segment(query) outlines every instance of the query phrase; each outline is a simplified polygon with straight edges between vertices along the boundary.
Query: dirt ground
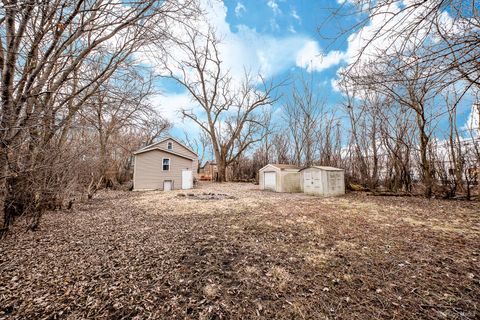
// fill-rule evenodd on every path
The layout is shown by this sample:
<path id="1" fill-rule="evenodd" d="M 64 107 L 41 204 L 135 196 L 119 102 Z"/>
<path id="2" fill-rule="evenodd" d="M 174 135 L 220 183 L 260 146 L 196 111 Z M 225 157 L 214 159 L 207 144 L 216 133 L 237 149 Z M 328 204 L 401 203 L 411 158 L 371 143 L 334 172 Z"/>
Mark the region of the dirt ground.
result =
<path id="1" fill-rule="evenodd" d="M 480 202 L 432 200 L 410 197 L 376 197 L 358 193 L 336 198 L 321 198 L 299 194 L 279 194 L 262 191 L 252 184 L 206 184 L 192 191 L 154 192 L 107 192 L 99 194 L 93 201 L 79 205 L 71 211 L 48 213 L 37 232 L 25 232 L 22 221 L 17 221 L 16 230 L 0 242 L 0 319 L 122 319 L 169 318 L 188 319 L 303 319 L 480 319 Z"/>

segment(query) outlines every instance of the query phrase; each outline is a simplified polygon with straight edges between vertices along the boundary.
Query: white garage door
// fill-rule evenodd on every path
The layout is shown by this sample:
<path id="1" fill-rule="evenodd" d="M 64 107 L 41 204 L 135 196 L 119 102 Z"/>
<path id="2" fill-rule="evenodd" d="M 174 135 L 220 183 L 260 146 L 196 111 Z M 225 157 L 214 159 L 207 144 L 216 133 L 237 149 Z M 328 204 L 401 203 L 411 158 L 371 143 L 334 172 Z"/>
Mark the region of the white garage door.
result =
<path id="1" fill-rule="evenodd" d="M 276 172 L 265 172 L 264 175 L 264 181 L 265 189 L 276 190 Z"/>

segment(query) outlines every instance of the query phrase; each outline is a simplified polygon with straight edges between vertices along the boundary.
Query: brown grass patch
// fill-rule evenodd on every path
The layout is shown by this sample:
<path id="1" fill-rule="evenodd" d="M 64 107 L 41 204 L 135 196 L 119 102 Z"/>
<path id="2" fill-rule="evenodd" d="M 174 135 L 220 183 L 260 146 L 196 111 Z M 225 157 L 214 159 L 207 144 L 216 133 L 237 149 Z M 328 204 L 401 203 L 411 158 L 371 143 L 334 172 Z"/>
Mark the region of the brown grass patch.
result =
<path id="1" fill-rule="evenodd" d="M 180 192 L 104 192 L 91 202 L 81 204 L 71 212 L 47 213 L 38 232 L 14 232 L 0 243 L 0 319 L 82 318 L 235 319 L 379 319 L 383 318 L 410 319 L 427 318 L 480 319 L 480 226 L 479 203 L 395 197 L 374 197 L 357 194 L 325 199 L 301 194 L 282 194 L 261 191 L 251 184 L 206 184 L 189 192 L 194 196 L 177 196 Z M 20 219 L 16 228 L 23 227 Z"/>

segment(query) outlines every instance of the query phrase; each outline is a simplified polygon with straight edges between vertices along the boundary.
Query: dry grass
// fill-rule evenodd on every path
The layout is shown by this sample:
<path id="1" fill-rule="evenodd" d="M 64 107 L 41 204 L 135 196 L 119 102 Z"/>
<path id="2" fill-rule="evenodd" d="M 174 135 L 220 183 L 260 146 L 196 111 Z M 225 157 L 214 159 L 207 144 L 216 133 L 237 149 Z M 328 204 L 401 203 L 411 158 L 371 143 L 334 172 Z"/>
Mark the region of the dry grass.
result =
<path id="1" fill-rule="evenodd" d="M 209 184 L 188 192 L 107 192 L 70 212 L 52 212 L 46 216 L 39 232 L 21 232 L 21 220 L 17 224 L 18 232 L 11 234 L 0 243 L 0 318 L 23 319 L 62 318 L 71 319 L 94 318 L 189 318 L 212 319 L 250 318 L 363 319 L 387 318 L 403 319 L 424 318 L 475 319 L 480 317 L 480 203 L 455 201 L 429 200 L 418 198 L 369 197 L 362 194 L 351 194 L 344 197 L 323 199 L 301 194 L 280 194 L 259 191 L 251 184 Z"/>

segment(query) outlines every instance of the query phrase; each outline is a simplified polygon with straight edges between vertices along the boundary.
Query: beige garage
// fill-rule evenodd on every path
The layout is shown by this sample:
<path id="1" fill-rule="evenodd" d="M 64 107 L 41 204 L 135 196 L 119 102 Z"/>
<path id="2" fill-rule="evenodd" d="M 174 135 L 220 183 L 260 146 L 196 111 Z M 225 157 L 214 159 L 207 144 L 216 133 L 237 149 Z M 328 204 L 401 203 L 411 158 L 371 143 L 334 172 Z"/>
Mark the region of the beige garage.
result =
<path id="1" fill-rule="evenodd" d="M 177 140 L 171 137 L 167 137 L 158 142 L 142 148 L 134 153 L 134 177 L 133 182 L 134 186 L 134 190 L 160 190 L 169 191 L 177 189 L 189 189 L 193 187 L 193 181 L 197 176 L 198 162 L 198 158 L 195 152 Z"/>
<path id="2" fill-rule="evenodd" d="M 313 166 L 300 170 L 301 175 L 301 179 L 303 183 L 303 189 L 305 193 L 309 194 L 325 196 L 336 196 L 345 194 L 345 189 L 344 170 L 339 168 L 324 166 Z"/>
<path id="3" fill-rule="evenodd" d="M 269 190 L 277 192 L 302 192 L 300 174 L 300 169 L 298 166 L 285 164 L 269 164 L 259 170 L 259 183 L 260 189 L 265 190 Z"/>

